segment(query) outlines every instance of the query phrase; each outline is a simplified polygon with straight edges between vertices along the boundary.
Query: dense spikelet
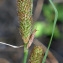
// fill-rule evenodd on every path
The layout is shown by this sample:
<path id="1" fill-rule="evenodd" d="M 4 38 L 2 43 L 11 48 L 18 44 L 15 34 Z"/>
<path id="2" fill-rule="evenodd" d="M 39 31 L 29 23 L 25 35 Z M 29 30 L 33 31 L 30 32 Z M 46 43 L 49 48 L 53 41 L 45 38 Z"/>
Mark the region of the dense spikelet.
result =
<path id="1" fill-rule="evenodd" d="M 41 63 L 42 61 L 44 52 L 41 46 L 34 46 L 34 48 L 33 48 L 30 56 L 29 63 Z"/>
<path id="2" fill-rule="evenodd" d="M 22 38 L 25 44 L 26 43 L 30 40 L 29 39 L 31 30 L 31 26 L 32 16 L 31 11 L 32 13 L 32 5 L 31 0 L 17 0 L 17 5 L 18 9 L 17 12 L 18 10 L 18 15 L 20 23 L 20 31 Z"/>

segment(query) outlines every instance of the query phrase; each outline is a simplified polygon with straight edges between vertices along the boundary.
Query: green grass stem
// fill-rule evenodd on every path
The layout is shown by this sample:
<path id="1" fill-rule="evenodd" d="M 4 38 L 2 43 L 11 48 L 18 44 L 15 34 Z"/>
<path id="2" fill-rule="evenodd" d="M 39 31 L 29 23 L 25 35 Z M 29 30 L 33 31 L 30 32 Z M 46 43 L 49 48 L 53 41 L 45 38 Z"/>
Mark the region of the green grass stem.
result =
<path id="1" fill-rule="evenodd" d="M 50 39 L 49 44 L 44 57 L 42 63 L 45 63 L 47 55 L 48 55 L 49 49 L 51 45 L 54 32 L 57 20 L 58 16 L 58 12 L 55 6 L 52 1 L 53 0 L 49 0 L 49 1 L 53 8 L 55 12 L 55 17 L 53 26 L 52 30 L 52 34 Z"/>
<path id="2" fill-rule="evenodd" d="M 24 45 L 24 56 L 23 63 L 26 63 L 27 61 L 28 54 L 28 50 L 26 45 Z"/>

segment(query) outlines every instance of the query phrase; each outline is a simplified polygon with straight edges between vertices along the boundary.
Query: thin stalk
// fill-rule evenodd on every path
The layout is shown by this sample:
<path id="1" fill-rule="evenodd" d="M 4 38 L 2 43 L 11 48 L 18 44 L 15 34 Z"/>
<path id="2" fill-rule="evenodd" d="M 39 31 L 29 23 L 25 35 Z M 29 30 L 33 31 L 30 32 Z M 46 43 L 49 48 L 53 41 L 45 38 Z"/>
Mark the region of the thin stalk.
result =
<path id="1" fill-rule="evenodd" d="M 24 45 L 24 56 L 23 63 L 26 63 L 27 62 L 28 52 L 27 45 Z"/>
<path id="2" fill-rule="evenodd" d="M 49 1 L 53 8 L 55 12 L 55 17 L 53 26 L 52 30 L 52 34 L 50 39 L 49 44 L 44 57 L 42 63 L 45 63 L 47 55 L 48 55 L 49 49 L 52 42 L 52 40 L 55 28 L 58 16 L 58 12 L 55 6 L 52 1 L 53 0 L 49 0 Z"/>

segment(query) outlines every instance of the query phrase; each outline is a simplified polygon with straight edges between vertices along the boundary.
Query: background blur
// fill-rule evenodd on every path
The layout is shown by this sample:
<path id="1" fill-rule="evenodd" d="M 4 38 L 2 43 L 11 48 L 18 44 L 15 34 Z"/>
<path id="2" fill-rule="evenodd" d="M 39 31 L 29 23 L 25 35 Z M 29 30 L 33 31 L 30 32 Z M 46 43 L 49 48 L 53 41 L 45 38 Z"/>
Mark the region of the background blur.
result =
<path id="1" fill-rule="evenodd" d="M 19 45 L 18 46 L 23 44 L 21 37 L 19 33 L 18 27 L 19 29 L 19 23 L 17 15 L 17 13 L 16 8 L 17 10 L 16 4 L 16 0 L 0 0 L 0 40 L 1 42 L 5 42 L 9 44 L 15 45 Z M 35 37 L 36 38 L 40 41 L 46 46 L 48 46 L 48 42 L 49 42 L 51 36 L 53 23 L 54 21 L 54 17 L 55 15 L 54 10 L 50 4 L 48 0 L 46 1 L 47 0 L 42 1 L 44 0 L 34 0 L 33 14 L 34 26 L 33 26 L 36 30 L 37 28 L 37 31 Z M 52 52 L 59 62 L 59 63 L 63 63 L 63 0 L 53 0 L 53 2 L 54 2 L 59 14 L 57 24 L 55 30 L 53 39 L 50 50 L 52 51 Z M 6 62 L 7 63 L 20 63 L 22 60 L 23 49 L 22 48 L 16 49 L 14 49 L 8 46 L 0 44 L 0 59 L 0 63 L 2 63 L 1 61 L 4 61 L 4 63 Z"/>

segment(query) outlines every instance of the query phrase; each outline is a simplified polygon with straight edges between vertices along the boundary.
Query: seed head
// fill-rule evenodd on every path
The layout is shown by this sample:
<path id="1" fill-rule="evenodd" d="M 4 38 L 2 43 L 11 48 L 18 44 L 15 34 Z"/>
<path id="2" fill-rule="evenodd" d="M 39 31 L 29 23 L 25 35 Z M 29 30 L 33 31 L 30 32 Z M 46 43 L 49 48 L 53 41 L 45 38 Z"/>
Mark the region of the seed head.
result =
<path id="1" fill-rule="evenodd" d="M 30 56 L 29 63 L 41 63 L 42 61 L 44 52 L 41 46 L 34 46 L 34 48 L 33 48 Z"/>
<path id="2" fill-rule="evenodd" d="M 18 17 L 20 22 L 20 30 L 19 28 L 23 41 L 25 42 L 23 43 L 28 43 L 30 35 L 31 35 L 31 28 L 32 22 L 31 24 L 32 18 L 32 14 L 31 16 L 32 8 L 31 10 L 32 4 L 31 0 L 17 0 L 17 4 L 18 10 L 17 9 L 18 13 Z"/>

